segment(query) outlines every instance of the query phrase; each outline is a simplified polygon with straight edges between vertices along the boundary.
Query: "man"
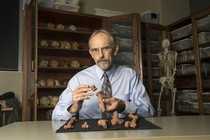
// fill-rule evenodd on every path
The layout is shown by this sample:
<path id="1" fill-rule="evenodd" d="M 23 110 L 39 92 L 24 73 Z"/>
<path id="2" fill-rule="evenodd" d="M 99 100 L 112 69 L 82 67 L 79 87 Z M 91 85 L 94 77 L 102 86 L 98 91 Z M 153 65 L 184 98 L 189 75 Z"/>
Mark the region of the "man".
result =
<path id="1" fill-rule="evenodd" d="M 109 112 L 118 111 L 119 117 L 124 117 L 124 115 L 130 113 L 137 114 L 141 117 L 148 117 L 154 115 L 154 110 L 151 104 L 145 88 L 140 80 L 136 74 L 135 71 L 130 68 L 119 66 L 114 64 L 114 57 L 117 55 L 119 48 L 115 43 L 113 36 L 109 32 L 105 30 L 101 29 L 102 30 L 96 30 L 91 36 L 89 40 L 89 52 L 94 60 L 96 65 L 90 67 L 86 69 L 79 72 L 74 76 L 70 80 L 67 87 L 63 92 L 59 98 L 59 101 L 54 109 L 52 116 L 52 120 L 66 120 L 70 119 L 73 115 L 79 115 L 79 119 L 91 119 L 102 118 L 101 108 L 100 108 L 96 93 L 102 90 L 101 88 L 104 80 L 103 72 L 106 72 L 109 80 L 111 84 L 112 97 L 104 100 L 106 111 Z M 94 84 L 97 89 L 98 90 L 94 91 L 89 87 Z"/>

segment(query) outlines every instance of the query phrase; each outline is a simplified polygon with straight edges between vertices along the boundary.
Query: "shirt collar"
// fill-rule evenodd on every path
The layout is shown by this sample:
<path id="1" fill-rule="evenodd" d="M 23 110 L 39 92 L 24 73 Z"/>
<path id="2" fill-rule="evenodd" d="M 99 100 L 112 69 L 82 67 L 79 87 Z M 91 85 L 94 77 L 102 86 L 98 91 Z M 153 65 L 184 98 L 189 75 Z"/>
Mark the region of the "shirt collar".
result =
<path id="1" fill-rule="evenodd" d="M 104 71 L 102 70 L 96 65 L 95 68 L 96 73 L 99 79 L 102 79 L 103 77 Z M 116 65 L 115 67 L 115 64 L 111 67 L 112 68 L 107 71 L 106 72 L 109 78 L 110 79 L 111 79 L 114 73 Z"/>

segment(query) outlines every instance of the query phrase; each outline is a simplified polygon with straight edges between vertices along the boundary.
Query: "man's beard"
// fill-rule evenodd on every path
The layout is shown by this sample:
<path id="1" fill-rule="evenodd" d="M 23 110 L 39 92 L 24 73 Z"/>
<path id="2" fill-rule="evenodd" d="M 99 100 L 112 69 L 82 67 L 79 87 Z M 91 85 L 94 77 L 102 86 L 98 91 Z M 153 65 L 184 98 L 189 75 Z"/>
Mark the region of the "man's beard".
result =
<path id="1" fill-rule="evenodd" d="M 103 70 L 105 70 L 109 69 L 110 65 L 109 60 L 105 59 L 101 59 L 97 61 L 97 65 Z"/>

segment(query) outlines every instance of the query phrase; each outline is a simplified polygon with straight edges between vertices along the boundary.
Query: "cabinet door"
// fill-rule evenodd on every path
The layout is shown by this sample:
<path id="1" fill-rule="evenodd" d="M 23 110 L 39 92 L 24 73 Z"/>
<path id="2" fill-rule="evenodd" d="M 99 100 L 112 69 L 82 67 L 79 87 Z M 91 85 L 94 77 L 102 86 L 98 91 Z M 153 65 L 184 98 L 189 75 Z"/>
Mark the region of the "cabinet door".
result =
<path id="1" fill-rule="evenodd" d="M 185 100 L 183 97 L 186 95 L 191 94 L 197 95 L 196 77 L 195 70 L 195 58 L 194 51 L 195 53 L 192 37 L 192 26 L 191 19 L 190 17 L 186 19 L 184 20 L 186 21 L 181 21 L 178 25 L 174 25 L 170 28 L 173 29 L 170 33 L 171 39 L 171 48 L 177 52 L 177 60 L 176 69 L 177 69 L 176 73 L 175 82 L 175 86 L 177 89 L 177 93 L 176 108 L 177 114 L 184 112 L 193 113 L 191 112 L 195 112 L 192 107 L 191 109 L 192 104 L 192 100 L 190 99 Z"/>
<path id="2" fill-rule="evenodd" d="M 210 57 L 210 12 L 210 8 L 207 9 L 202 11 L 198 14 L 193 15 L 192 20 L 193 35 L 192 39 L 193 39 L 194 50 L 195 66 L 196 76 L 197 92 L 197 96 L 193 96 L 198 100 L 196 102 L 192 102 L 193 104 L 193 111 L 198 112 L 200 113 L 198 114 L 210 114 L 210 65 L 210 61 L 209 63 Z"/>
<path id="3" fill-rule="evenodd" d="M 168 38 L 167 33 L 166 26 L 164 26 L 157 24 L 146 23 L 142 22 L 141 24 L 142 44 L 142 51 L 143 57 L 142 56 L 143 65 L 143 73 L 144 83 L 149 95 L 155 109 L 157 108 L 157 103 L 160 91 L 161 84 L 160 84 L 159 80 L 160 78 L 163 74 L 162 69 L 160 69 L 160 64 L 159 60 L 158 53 L 161 53 L 163 50 L 161 45 L 162 45 L 161 41 L 162 43 L 163 38 Z M 166 94 L 163 94 L 162 97 L 161 106 L 167 106 L 169 99 Z M 163 108 L 163 115 L 167 115 L 167 112 L 166 108 Z"/>
<path id="4" fill-rule="evenodd" d="M 127 14 L 129 15 L 124 15 L 111 17 L 107 18 L 107 27 L 114 36 L 116 43 L 119 47 L 119 51 L 118 54 L 115 59 L 116 64 L 122 65 L 133 68 L 137 73 L 140 77 L 142 81 L 142 68 L 141 55 L 140 30 L 139 26 L 140 28 L 139 15 L 137 14 Z"/>

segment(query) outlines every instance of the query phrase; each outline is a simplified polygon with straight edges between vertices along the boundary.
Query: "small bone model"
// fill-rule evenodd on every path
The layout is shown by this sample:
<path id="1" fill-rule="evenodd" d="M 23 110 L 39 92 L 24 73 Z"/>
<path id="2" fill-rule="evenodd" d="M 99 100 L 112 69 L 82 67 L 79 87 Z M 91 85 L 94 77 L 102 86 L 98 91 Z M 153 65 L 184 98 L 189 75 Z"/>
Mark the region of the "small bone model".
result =
<path id="1" fill-rule="evenodd" d="M 139 116 L 137 115 L 132 114 L 128 114 L 128 117 L 132 119 L 131 121 L 126 121 L 125 123 L 125 127 L 127 128 L 131 127 L 129 128 L 136 128 L 137 126 L 137 122 L 139 118 Z"/>
<path id="2" fill-rule="evenodd" d="M 119 124 L 120 125 L 124 123 L 124 120 L 118 117 L 118 112 L 116 110 L 113 114 L 112 118 L 114 119 L 111 119 L 111 123 L 112 125 L 116 125 Z"/>
<path id="3" fill-rule="evenodd" d="M 85 121 L 82 125 L 81 128 L 85 129 L 89 129 L 90 128 L 89 124 Z"/>
<path id="4" fill-rule="evenodd" d="M 101 91 L 97 93 L 96 92 L 96 96 L 98 96 L 98 98 L 99 104 L 102 112 L 103 114 L 106 110 L 105 111 L 105 107 L 102 97 L 102 92 Z"/>
<path id="5" fill-rule="evenodd" d="M 95 91 L 96 90 L 98 89 L 94 86 L 96 85 L 92 85 L 91 87 L 90 85 L 91 90 Z"/>
<path id="6" fill-rule="evenodd" d="M 76 122 L 77 122 L 77 118 L 76 117 L 72 117 L 68 122 L 65 126 L 64 124 L 64 129 L 72 129 L 73 128 L 73 124 Z"/>
<path id="7" fill-rule="evenodd" d="M 108 123 L 107 125 L 108 121 L 107 120 L 101 119 L 99 120 L 98 121 L 98 126 L 101 126 L 105 129 L 109 128 L 108 127 Z"/>

